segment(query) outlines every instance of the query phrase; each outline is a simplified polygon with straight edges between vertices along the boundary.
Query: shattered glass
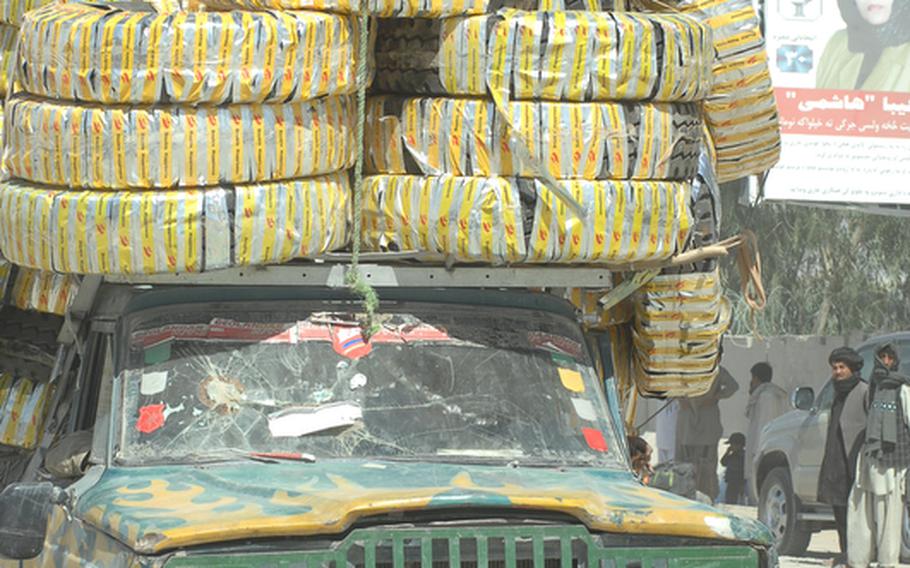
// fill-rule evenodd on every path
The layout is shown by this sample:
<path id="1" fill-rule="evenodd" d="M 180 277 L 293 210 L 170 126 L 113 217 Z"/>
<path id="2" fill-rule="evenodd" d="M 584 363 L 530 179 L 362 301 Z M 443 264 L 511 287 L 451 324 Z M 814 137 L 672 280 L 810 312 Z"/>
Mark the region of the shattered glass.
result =
<path id="1" fill-rule="evenodd" d="M 341 305 L 299 302 L 290 304 L 226 305 L 133 317 L 127 331 L 130 348 L 122 375 L 124 390 L 120 460 L 126 463 L 188 462 L 259 453 L 305 453 L 318 459 L 341 458 L 411 459 L 466 462 L 514 462 L 532 465 L 621 465 L 620 451 L 599 384 L 576 323 L 556 314 L 526 310 L 416 303 L 384 309 L 381 331 L 365 340 L 358 323 L 362 315 Z"/>

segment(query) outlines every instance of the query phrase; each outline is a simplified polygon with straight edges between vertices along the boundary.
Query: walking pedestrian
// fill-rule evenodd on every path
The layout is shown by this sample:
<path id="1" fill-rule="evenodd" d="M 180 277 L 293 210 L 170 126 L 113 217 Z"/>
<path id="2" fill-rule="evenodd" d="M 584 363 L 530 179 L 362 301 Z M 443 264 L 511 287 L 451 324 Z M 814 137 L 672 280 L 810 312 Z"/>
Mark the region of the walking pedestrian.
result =
<path id="1" fill-rule="evenodd" d="M 726 487 L 724 503 L 731 504 L 739 504 L 744 496 L 745 484 L 745 436 L 739 432 L 731 434 L 727 442 L 728 448 L 721 460 L 721 464 L 725 467 L 724 478 L 726 482 Z"/>
<path id="2" fill-rule="evenodd" d="M 897 350 L 893 344 L 885 344 L 876 349 L 875 368 L 870 379 L 868 399 L 869 403 L 864 444 L 860 453 L 855 482 L 851 492 L 848 507 L 848 564 L 854 568 L 864 568 L 875 562 L 880 568 L 898 566 L 902 533 L 901 526 L 906 494 L 907 470 L 910 465 L 910 378 L 898 373 L 900 362 Z"/>
<path id="3" fill-rule="evenodd" d="M 773 377 L 773 369 L 768 363 L 760 362 L 752 366 L 751 371 L 750 393 L 745 414 L 750 422 L 746 436 L 746 458 L 745 463 L 746 479 L 751 480 L 756 449 L 760 441 L 760 435 L 763 427 L 776 418 L 787 412 L 789 405 L 787 392 L 779 386 L 771 382 Z M 750 501 L 754 502 L 756 496 L 750 495 Z M 752 484 L 747 481 L 746 487 L 750 489 Z"/>
<path id="4" fill-rule="evenodd" d="M 851 488 L 853 484 L 857 457 L 863 442 L 862 434 L 866 420 L 866 399 L 867 387 L 861 380 L 860 373 L 864 360 L 854 349 L 839 346 L 830 353 L 828 361 L 831 368 L 834 396 L 828 420 L 828 426 L 818 485 L 818 501 L 832 506 L 839 540 L 840 556 L 835 560 L 835 564 L 841 564 L 846 561 L 847 547 L 847 505 Z"/>
<path id="5" fill-rule="evenodd" d="M 730 397 L 740 388 L 732 376 L 724 367 L 720 367 L 718 375 L 707 393 L 699 397 L 679 399 L 676 461 L 693 464 L 696 469 L 696 484 L 698 491 L 706 495 L 712 502 L 717 499 L 719 490 L 717 474 L 718 456 L 718 445 L 723 434 L 720 416 L 719 401 Z"/>

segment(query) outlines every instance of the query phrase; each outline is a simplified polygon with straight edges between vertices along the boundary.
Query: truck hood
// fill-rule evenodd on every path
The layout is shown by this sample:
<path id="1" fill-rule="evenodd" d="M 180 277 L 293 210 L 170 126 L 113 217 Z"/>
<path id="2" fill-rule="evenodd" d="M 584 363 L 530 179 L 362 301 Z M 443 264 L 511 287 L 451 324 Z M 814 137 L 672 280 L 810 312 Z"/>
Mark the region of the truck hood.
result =
<path id="1" fill-rule="evenodd" d="M 320 463 L 240 464 L 114 468 L 104 471 L 97 483 L 76 498 L 75 515 L 141 553 L 155 553 L 174 548 L 240 539 L 341 533 L 365 517 L 393 512 L 459 508 L 507 508 L 556 512 L 571 515 L 593 530 L 635 534 L 683 536 L 770 545 L 770 533 L 756 521 L 738 517 L 672 494 L 642 486 L 630 472 L 576 467 L 564 470 L 442 464 L 333 460 Z"/>

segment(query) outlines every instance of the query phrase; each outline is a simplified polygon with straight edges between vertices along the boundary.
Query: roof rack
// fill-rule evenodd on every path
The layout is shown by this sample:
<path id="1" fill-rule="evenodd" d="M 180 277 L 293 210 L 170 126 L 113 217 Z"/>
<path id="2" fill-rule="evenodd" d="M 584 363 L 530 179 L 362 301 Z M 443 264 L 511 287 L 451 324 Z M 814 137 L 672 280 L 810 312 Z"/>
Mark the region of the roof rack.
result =
<path id="1" fill-rule="evenodd" d="M 529 265 L 501 267 L 458 266 L 453 267 L 391 264 L 360 264 L 357 268 L 366 282 L 377 288 L 401 287 L 468 288 L 551 288 L 560 287 L 609 288 L 612 284 L 611 271 L 605 267 L 541 266 Z M 200 273 L 184 273 L 149 275 L 106 275 L 103 281 L 118 284 L 162 286 L 166 285 L 187 286 L 310 286 L 339 288 L 346 286 L 345 275 L 351 268 L 350 264 L 318 263 L 290 264 L 259 267 L 233 268 Z"/>

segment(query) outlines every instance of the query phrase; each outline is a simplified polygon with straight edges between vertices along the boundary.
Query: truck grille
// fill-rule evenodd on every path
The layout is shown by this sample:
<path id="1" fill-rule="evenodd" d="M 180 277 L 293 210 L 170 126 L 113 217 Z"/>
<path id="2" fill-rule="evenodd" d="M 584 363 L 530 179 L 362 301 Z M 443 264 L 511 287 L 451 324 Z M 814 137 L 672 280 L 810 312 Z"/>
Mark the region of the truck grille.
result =
<path id="1" fill-rule="evenodd" d="M 419 529 L 361 529 L 353 531 L 345 538 L 324 550 L 305 550 L 277 553 L 236 553 L 229 555 L 177 555 L 168 562 L 169 567 L 219 567 L 346 568 L 693 568 L 741 568 L 759 565 L 759 553 L 752 547 L 737 545 L 659 546 L 603 546 L 581 526 L 491 527 L 471 527 Z"/>

